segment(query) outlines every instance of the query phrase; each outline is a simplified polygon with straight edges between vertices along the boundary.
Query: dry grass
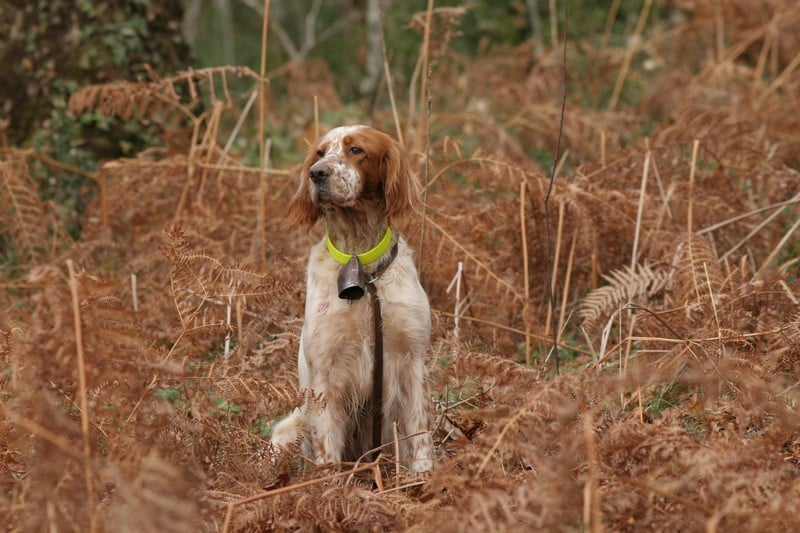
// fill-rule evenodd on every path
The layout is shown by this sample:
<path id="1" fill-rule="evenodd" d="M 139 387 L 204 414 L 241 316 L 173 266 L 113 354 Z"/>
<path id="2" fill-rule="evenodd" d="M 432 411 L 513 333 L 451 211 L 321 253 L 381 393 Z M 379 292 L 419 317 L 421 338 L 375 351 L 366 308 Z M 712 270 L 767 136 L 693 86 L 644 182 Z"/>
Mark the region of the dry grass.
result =
<path id="1" fill-rule="evenodd" d="M 544 198 L 549 180 L 531 154 L 552 149 L 560 110 L 558 50 L 531 64 L 530 54 L 512 53 L 464 64 L 439 44 L 430 78 L 410 90 L 432 100 L 430 147 L 419 130 L 403 132 L 421 175 L 427 163 L 426 234 L 420 247 L 420 219 L 402 229 L 417 248 L 423 280 L 435 311 L 435 341 L 430 354 L 438 467 L 428 479 L 397 473 L 389 451 L 345 476 L 326 468 L 276 461 L 268 442 L 269 423 L 305 399 L 296 386 L 294 363 L 302 307 L 304 255 L 316 237 L 280 223 L 298 167 L 245 166 L 232 147 L 238 121 L 278 121 L 293 109 L 266 109 L 264 118 L 242 116 L 247 97 L 228 93 L 228 78 L 244 75 L 260 86 L 258 74 L 233 67 L 198 71 L 155 82 L 85 88 L 72 103 L 75 109 L 95 108 L 123 117 L 157 112 L 170 132 L 170 147 L 107 163 L 96 175 L 99 194 L 86 211 L 78 243 L 61 236 L 53 209 L 39 198 L 25 162 L 32 154 L 8 149 L 0 162 L 3 232 L 17 250 L 16 268 L 2 270 L 0 301 L 0 466 L 0 521 L 9 530 L 332 530 L 628 530 L 787 531 L 800 529 L 800 393 L 800 286 L 796 268 L 800 154 L 800 78 L 796 74 L 800 7 L 776 0 L 762 17 L 731 0 L 706 13 L 703 2 L 676 2 L 696 15 L 672 28 L 645 31 L 637 53 L 657 66 L 650 72 L 629 51 L 572 44 L 569 55 L 589 65 L 569 82 L 591 103 L 621 76 L 644 93 L 636 107 L 626 106 L 623 88 L 611 111 L 569 100 L 562 160 L 551 200 L 560 299 L 552 317 L 546 299 Z M 551 343 L 549 321 L 556 321 L 564 372 L 554 376 L 546 359 Z M 391 109 L 352 119 L 396 131 Z M 315 131 L 308 101 L 295 101 L 306 130 Z M 450 283 L 463 261 L 458 315 Z M 177 124 L 188 124 L 189 145 L 177 143 Z M 319 89 L 329 103 L 338 102 L 332 82 Z M 303 66 L 294 65 L 294 80 L 304 80 Z"/>

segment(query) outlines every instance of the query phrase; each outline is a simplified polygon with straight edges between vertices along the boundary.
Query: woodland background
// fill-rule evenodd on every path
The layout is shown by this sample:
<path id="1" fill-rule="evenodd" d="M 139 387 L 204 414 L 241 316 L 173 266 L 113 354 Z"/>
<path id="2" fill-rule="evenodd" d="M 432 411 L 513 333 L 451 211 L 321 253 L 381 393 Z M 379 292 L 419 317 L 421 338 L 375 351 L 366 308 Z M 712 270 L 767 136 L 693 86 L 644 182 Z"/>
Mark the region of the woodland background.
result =
<path id="1" fill-rule="evenodd" d="M 0 525 L 7 531 L 440 530 L 790 531 L 800 529 L 800 281 L 797 261 L 800 190 L 800 5 L 793 0 L 469 1 L 305 0 L 266 3 L 256 0 L 106 1 L 0 3 L 0 402 Z M 282 218 L 306 149 L 320 131 L 345 123 L 370 123 L 403 139 L 425 190 L 425 207 L 401 229 L 415 248 L 421 276 L 434 310 L 434 338 L 429 360 L 437 469 L 427 478 L 414 478 L 394 464 L 390 451 L 348 475 L 275 455 L 268 442 L 272 422 L 305 399 L 296 386 L 295 357 L 302 313 L 304 256 L 321 231 L 286 227 Z"/>

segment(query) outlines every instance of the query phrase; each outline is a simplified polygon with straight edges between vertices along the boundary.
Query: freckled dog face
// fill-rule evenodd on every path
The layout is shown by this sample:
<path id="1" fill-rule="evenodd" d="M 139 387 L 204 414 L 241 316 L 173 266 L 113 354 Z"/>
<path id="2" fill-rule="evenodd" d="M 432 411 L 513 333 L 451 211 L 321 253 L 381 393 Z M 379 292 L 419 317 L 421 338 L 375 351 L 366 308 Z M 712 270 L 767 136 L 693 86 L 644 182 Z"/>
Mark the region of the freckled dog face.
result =
<path id="1" fill-rule="evenodd" d="M 311 157 L 308 177 L 310 181 L 312 201 L 318 205 L 332 204 L 343 207 L 353 206 L 360 197 L 366 185 L 362 176 L 362 170 L 365 164 L 371 157 L 359 134 L 365 128 L 361 126 L 347 126 L 333 129 L 322 137 Z"/>
<path id="2" fill-rule="evenodd" d="M 381 212 L 390 222 L 407 214 L 419 200 L 420 190 L 417 182 L 411 173 L 407 157 L 402 147 L 389 135 L 367 126 L 360 125 L 334 128 L 324 135 L 309 152 L 302 168 L 300 185 L 289 206 L 288 221 L 311 226 L 329 207 L 352 209 L 362 212 Z"/>

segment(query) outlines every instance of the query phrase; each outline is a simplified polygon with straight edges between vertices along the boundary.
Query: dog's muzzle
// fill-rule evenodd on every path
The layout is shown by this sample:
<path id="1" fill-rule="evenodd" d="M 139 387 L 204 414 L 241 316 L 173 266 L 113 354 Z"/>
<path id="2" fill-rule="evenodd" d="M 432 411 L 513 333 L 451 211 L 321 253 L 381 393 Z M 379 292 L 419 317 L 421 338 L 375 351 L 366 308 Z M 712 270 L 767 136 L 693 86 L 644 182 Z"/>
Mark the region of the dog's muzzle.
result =
<path id="1" fill-rule="evenodd" d="M 367 285 L 367 281 L 365 273 L 361 264 L 357 256 L 353 255 L 347 263 L 340 269 L 337 280 L 337 286 L 340 298 L 350 300 L 357 300 L 363 297 L 365 293 Z"/>

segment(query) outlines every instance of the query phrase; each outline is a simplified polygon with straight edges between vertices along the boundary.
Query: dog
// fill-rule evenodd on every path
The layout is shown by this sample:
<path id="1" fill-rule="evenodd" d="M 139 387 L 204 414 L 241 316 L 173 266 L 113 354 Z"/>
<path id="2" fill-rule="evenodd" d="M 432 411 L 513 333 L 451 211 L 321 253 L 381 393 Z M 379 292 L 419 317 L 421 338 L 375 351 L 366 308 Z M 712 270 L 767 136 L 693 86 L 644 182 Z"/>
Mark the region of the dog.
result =
<path id="1" fill-rule="evenodd" d="M 401 446 L 401 460 L 412 474 L 429 471 L 435 463 L 429 424 L 430 399 L 427 386 L 426 356 L 430 340 L 431 318 L 428 297 L 421 286 L 411 250 L 405 239 L 392 231 L 392 223 L 411 213 L 420 201 L 420 188 L 402 146 L 388 135 L 370 127 L 361 125 L 333 128 L 311 147 L 302 167 L 300 185 L 289 206 L 287 221 L 310 228 L 319 219 L 325 219 L 326 236 L 311 248 L 307 269 L 305 310 L 298 357 L 299 386 L 322 397 L 321 407 L 311 407 L 308 402 L 274 426 L 271 438 L 272 446 L 284 451 L 302 439 L 302 453 L 322 465 L 357 460 L 373 447 L 373 372 L 376 329 L 372 326 L 376 307 L 371 298 L 349 299 L 340 297 L 337 279 L 346 262 L 363 270 L 370 292 L 376 292 L 382 327 L 383 358 L 381 443 L 394 441 L 393 423 L 397 423 Z M 357 255 L 360 268 L 351 257 Z"/>

